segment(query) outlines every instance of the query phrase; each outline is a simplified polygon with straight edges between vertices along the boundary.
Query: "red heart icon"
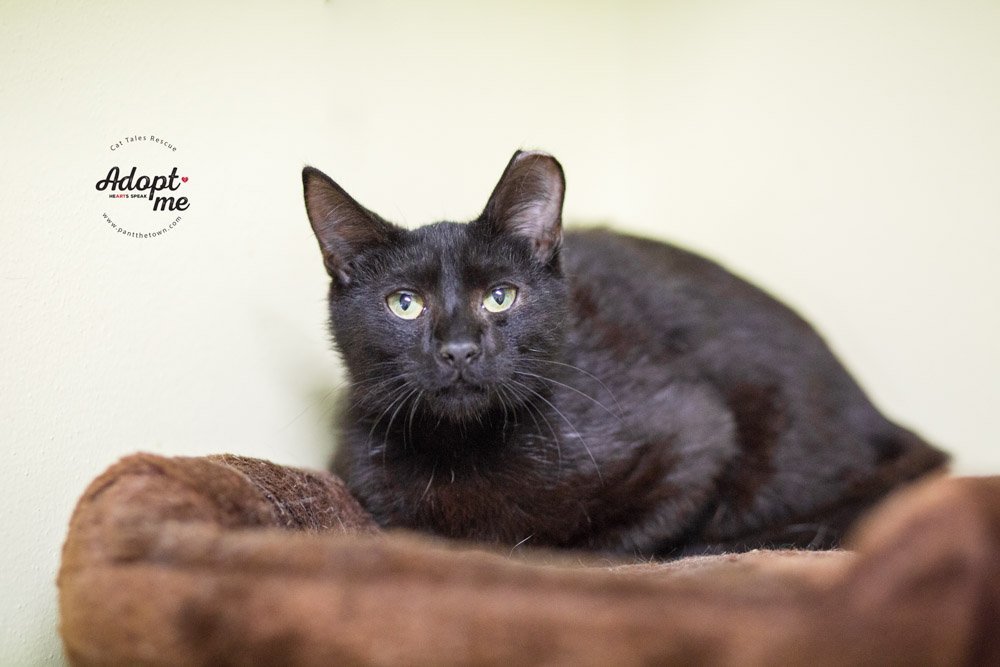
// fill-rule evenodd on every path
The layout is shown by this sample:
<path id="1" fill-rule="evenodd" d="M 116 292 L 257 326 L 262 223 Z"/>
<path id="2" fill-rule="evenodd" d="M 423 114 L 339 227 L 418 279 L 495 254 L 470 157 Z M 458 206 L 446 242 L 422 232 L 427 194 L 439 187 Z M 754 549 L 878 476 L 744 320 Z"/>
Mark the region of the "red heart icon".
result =
<path id="1" fill-rule="evenodd" d="M 188 177 L 182 177 L 181 180 L 186 183 L 188 181 Z"/>

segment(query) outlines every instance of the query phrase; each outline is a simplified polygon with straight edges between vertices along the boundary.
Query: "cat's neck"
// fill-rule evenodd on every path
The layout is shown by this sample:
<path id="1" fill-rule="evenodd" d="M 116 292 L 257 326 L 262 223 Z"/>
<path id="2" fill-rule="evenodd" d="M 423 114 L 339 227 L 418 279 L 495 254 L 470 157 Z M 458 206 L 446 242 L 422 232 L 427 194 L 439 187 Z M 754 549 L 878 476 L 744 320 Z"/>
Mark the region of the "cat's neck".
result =
<path id="1" fill-rule="evenodd" d="M 389 461 L 432 462 L 444 459 L 457 463 L 466 460 L 472 465 L 481 465 L 492 460 L 501 460 L 509 456 L 523 454 L 526 446 L 540 438 L 550 441 L 554 433 L 544 430 L 551 419 L 535 405 L 512 406 L 508 404 L 461 420 L 446 419 L 407 405 L 400 409 L 395 418 L 375 413 L 355 413 L 355 423 L 369 433 L 369 451 Z"/>

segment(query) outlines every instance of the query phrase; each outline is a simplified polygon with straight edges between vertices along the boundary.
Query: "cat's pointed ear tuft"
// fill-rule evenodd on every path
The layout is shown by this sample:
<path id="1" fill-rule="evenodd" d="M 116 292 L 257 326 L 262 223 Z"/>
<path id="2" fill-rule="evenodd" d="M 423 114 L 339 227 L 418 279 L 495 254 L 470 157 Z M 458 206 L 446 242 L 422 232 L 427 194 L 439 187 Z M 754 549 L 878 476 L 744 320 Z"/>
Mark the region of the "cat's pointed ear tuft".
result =
<path id="1" fill-rule="evenodd" d="M 538 151 L 517 151 L 511 159 L 492 193 L 483 215 L 485 222 L 497 232 L 522 236 L 530 241 L 534 257 L 543 264 L 548 264 L 556 259 L 562 238 L 561 218 L 565 187 L 564 174 L 559 162 L 549 154 Z"/>
<path id="2" fill-rule="evenodd" d="M 302 172 L 305 204 L 308 216 L 322 253 L 325 267 L 329 275 L 343 286 L 350 284 L 352 264 L 357 255 L 367 249 L 392 242 L 400 230 L 359 204 L 336 183 L 322 172 L 308 165 Z"/>

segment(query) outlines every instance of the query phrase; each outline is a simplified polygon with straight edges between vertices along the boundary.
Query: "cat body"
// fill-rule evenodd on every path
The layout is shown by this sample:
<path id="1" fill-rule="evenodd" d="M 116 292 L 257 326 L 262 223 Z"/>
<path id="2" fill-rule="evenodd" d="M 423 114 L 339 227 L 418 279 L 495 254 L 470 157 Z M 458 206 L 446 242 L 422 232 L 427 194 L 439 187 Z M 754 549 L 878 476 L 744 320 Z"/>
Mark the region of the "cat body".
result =
<path id="1" fill-rule="evenodd" d="M 360 206 L 332 181 L 309 167 L 304 173 L 307 208 L 331 277 L 331 332 L 353 383 L 339 419 L 340 441 L 333 468 L 382 525 L 506 545 L 553 546 L 648 557 L 774 546 L 832 547 L 857 515 L 897 485 L 944 464 L 944 455 L 881 415 L 811 327 L 787 307 L 711 261 L 667 244 L 599 230 L 562 233 L 561 210 L 564 184 L 561 166 L 547 154 L 516 152 L 479 219 L 467 224 L 439 223 L 403 231 Z"/>

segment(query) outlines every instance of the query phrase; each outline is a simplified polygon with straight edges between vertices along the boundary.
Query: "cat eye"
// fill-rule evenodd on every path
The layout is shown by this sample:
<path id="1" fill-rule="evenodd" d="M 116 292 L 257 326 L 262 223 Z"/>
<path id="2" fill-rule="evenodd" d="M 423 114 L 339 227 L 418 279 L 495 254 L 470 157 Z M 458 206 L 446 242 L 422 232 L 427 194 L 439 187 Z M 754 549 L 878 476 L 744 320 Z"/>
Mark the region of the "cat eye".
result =
<path id="1" fill-rule="evenodd" d="M 483 300 L 482 306 L 489 312 L 496 313 L 508 310 L 514 303 L 517 293 L 517 289 L 511 286 L 505 285 L 500 285 L 494 287 L 488 291 Z"/>
<path id="2" fill-rule="evenodd" d="M 386 299 L 387 306 L 394 315 L 405 320 L 413 320 L 420 316 L 424 309 L 424 302 L 421 296 L 412 291 L 400 290 L 389 295 Z"/>

